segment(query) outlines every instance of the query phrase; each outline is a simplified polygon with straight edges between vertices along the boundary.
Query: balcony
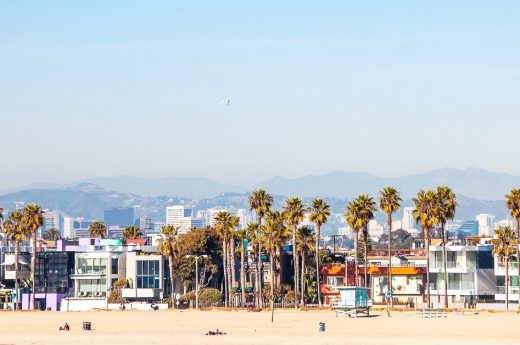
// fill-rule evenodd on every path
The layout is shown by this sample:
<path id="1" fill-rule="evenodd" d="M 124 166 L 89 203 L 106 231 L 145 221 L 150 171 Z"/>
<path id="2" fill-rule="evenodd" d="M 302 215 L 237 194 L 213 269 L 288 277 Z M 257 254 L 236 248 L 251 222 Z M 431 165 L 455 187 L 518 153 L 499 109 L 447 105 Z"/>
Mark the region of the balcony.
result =
<path id="1" fill-rule="evenodd" d="M 72 275 L 73 278 L 80 278 L 97 277 L 106 276 L 106 271 L 107 273 L 106 267 L 102 267 L 104 268 L 98 269 L 89 268 L 85 269 L 77 268 Z"/>
<path id="2" fill-rule="evenodd" d="M 509 294 L 511 295 L 515 295 L 519 294 L 520 290 L 520 288 L 516 286 L 511 286 L 509 289 Z M 497 289 L 497 294 L 505 294 L 505 286 L 498 286 Z"/>
<path id="3" fill-rule="evenodd" d="M 106 292 L 96 291 L 89 291 L 87 292 L 75 292 L 69 295 L 69 298 L 76 299 L 102 299 L 106 298 Z"/>

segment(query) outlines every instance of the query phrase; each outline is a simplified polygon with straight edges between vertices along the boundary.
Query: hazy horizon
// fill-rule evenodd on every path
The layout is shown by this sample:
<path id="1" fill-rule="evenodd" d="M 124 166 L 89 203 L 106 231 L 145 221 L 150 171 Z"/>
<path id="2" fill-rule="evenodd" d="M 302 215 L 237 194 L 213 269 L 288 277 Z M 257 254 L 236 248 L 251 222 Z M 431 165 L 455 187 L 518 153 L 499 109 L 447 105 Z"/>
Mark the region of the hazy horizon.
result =
<path id="1" fill-rule="evenodd" d="M 91 177 L 128 175 L 149 178 L 164 176 L 203 176 L 228 185 L 246 186 L 277 176 L 292 178 L 338 170 L 392 177 L 421 173 L 445 167 L 463 169 L 470 166 L 520 176 L 514 141 L 520 123 L 518 93 L 520 89 L 519 2 L 460 1 L 364 3 L 345 2 L 325 3 L 302 1 L 249 3 L 239 2 L 90 2 L 86 4 L 57 1 L 46 2 L 28 1 L 0 4 L 0 65 L 0 108 L 2 161 L 0 171 L 0 191 L 39 182 L 66 183 Z M 229 106 L 220 103 L 225 98 L 232 99 Z"/>

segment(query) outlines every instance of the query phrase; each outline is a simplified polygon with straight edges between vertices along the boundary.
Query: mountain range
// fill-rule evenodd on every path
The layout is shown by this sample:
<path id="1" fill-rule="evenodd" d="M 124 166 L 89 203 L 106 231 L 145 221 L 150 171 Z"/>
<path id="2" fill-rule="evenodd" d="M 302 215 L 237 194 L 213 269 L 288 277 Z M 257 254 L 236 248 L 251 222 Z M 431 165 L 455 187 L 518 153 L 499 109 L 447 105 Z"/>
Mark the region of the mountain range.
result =
<path id="1" fill-rule="evenodd" d="M 513 175 L 472 168 L 462 170 L 449 168 L 430 171 L 426 173 L 409 175 L 398 177 L 382 177 L 364 172 L 358 173 L 335 171 L 320 175 L 311 175 L 295 178 L 275 177 L 252 186 L 236 186 L 219 183 L 204 177 L 180 177 L 144 178 L 129 176 L 105 177 L 97 177 L 74 182 L 66 185 L 48 184 L 41 183 L 0 193 L 4 194 L 26 190 L 39 189 L 45 190 L 72 187 L 82 183 L 91 183 L 110 191 L 140 195 L 145 197 L 162 196 L 176 196 L 196 199 L 211 198 L 222 193 L 231 192 L 244 193 L 258 187 L 263 187 L 271 193 L 281 195 L 292 195 L 302 197 L 312 197 L 317 196 L 343 198 L 351 199 L 357 195 L 363 193 L 375 196 L 382 187 L 392 186 L 398 189 L 402 194 L 403 198 L 409 198 L 416 194 L 418 190 L 443 185 L 449 186 L 458 194 L 471 198 L 482 200 L 502 200 L 507 192 L 511 189 L 520 186 L 520 176 Z"/>

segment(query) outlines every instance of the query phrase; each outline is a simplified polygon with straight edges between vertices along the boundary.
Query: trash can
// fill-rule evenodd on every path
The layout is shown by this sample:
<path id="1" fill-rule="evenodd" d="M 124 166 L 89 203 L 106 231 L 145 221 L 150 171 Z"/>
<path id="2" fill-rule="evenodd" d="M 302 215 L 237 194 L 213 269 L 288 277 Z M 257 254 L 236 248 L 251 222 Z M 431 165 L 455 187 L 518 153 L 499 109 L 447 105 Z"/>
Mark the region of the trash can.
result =
<path id="1" fill-rule="evenodd" d="M 319 332 L 325 332 L 325 324 L 324 322 L 320 322 L 319 325 Z"/>
<path id="2" fill-rule="evenodd" d="M 85 321 L 84 323 L 83 321 L 83 330 L 90 331 L 91 329 L 91 322 L 89 322 Z"/>

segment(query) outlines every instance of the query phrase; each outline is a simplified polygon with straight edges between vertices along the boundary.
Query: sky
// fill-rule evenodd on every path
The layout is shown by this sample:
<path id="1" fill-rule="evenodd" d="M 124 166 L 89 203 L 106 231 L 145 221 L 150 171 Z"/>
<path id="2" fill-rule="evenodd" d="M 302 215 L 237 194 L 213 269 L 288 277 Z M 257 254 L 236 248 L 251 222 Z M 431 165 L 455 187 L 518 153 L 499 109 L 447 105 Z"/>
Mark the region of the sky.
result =
<path id="1" fill-rule="evenodd" d="M 520 2 L 516 1 L 178 1 L 19 1 L 0 3 L 0 190 L 37 182 L 66 183 L 89 177 L 127 175 L 146 177 L 179 176 L 203 176 L 234 185 L 250 185 L 275 176 L 294 177 L 337 170 L 370 172 L 382 176 L 399 176 L 447 167 L 461 168 L 474 167 L 520 175 L 517 157 L 520 122 Z M 229 107 L 220 103 L 225 98 L 232 99 Z"/>

